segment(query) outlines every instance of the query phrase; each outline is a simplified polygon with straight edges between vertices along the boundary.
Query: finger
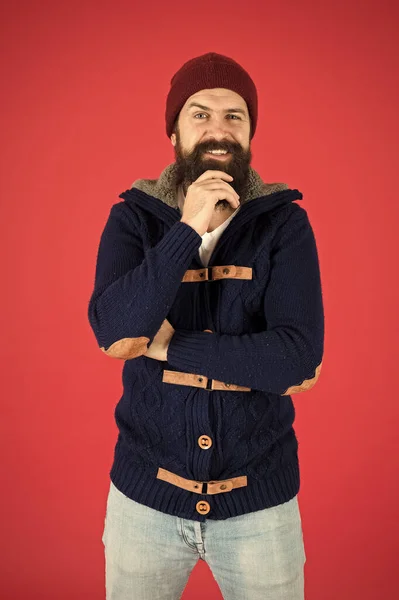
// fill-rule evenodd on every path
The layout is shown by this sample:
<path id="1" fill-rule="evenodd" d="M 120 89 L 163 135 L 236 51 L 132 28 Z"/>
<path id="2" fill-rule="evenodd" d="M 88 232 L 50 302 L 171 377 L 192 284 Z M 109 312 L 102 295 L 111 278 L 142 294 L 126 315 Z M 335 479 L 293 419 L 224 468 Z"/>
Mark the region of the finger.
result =
<path id="1" fill-rule="evenodd" d="M 208 179 L 218 178 L 233 180 L 234 178 L 229 174 L 223 171 L 216 170 L 210 169 L 201 174 L 196 180 L 197 181 L 202 181 Z"/>
<path id="2" fill-rule="evenodd" d="M 240 198 L 238 194 L 230 184 L 224 181 L 218 180 L 220 181 L 214 180 L 216 181 L 205 181 L 201 183 L 197 186 L 202 188 L 200 189 L 213 190 L 226 190 L 231 193 L 234 194 L 237 199 Z"/>

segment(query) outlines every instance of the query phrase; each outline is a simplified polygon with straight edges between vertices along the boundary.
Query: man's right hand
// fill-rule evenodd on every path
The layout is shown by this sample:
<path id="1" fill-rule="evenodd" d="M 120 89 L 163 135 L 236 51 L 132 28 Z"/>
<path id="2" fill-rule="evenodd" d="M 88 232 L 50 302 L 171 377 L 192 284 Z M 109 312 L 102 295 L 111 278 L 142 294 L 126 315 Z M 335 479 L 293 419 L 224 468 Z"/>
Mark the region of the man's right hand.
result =
<path id="1" fill-rule="evenodd" d="M 180 220 L 191 226 L 201 237 L 207 231 L 210 221 L 214 213 L 216 203 L 220 200 L 227 200 L 233 209 L 237 209 L 240 204 L 238 195 L 234 189 L 226 182 L 233 180 L 232 176 L 223 171 L 213 170 L 207 170 L 194 182 L 188 187 L 183 209 L 182 216 Z"/>

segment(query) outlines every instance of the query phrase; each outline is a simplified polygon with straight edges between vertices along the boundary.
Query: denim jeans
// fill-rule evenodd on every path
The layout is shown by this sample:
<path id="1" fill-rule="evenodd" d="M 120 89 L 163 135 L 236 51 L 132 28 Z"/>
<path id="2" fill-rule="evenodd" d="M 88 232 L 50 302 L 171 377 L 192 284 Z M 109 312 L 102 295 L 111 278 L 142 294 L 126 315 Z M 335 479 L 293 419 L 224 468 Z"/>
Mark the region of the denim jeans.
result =
<path id="1" fill-rule="evenodd" d="M 104 545 L 105 559 L 106 600 L 180 600 L 191 572 L 198 560 L 203 560 L 208 564 L 225 600 L 304 600 L 304 566 L 306 559 L 298 501 L 296 496 L 289 501 L 273 507 L 222 520 L 207 519 L 204 523 L 185 519 L 166 514 L 131 500 L 118 490 L 111 480 L 108 496 L 102 541 Z"/>

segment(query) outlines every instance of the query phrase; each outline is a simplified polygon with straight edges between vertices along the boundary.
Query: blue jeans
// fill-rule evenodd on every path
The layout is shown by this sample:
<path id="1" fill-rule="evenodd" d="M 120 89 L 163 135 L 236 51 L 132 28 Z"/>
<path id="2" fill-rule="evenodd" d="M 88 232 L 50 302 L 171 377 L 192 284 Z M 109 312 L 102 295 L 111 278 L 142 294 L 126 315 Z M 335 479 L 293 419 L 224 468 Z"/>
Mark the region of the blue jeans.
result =
<path id="1" fill-rule="evenodd" d="M 203 560 L 208 564 L 225 600 L 304 600 L 304 566 L 306 559 L 303 540 L 301 519 L 297 496 L 287 502 L 273 507 L 224 520 L 209 519 L 204 522 L 184 519 L 160 512 L 132 500 L 119 491 L 111 481 L 108 496 L 102 541 L 105 549 L 106 600 L 178 600 L 182 594 L 191 572 L 198 560 Z"/>

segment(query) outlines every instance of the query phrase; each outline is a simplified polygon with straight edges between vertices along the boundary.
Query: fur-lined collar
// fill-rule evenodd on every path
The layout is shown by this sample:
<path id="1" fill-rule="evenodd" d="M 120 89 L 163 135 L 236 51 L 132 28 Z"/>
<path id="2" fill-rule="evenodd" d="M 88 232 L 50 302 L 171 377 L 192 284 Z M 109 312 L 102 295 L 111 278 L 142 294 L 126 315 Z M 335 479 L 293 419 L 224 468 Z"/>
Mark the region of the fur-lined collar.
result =
<path id="1" fill-rule="evenodd" d="M 164 169 L 158 179 L 139 179 L 133 182 L 131 187 L 138 189 L 151 196 L 159 199 L 172 208 L 178 208 L 177 190 L 175 178 L 176 176 L 176 164 L 172 163 Z M 272 194 L 272 193 L 289 189 L 288 185 L 284 183 L 265 183 L 257 172 L 250 166 L 248 183 L 245 195 L 240 198 L 241 204 L 260 197 Z"/>

